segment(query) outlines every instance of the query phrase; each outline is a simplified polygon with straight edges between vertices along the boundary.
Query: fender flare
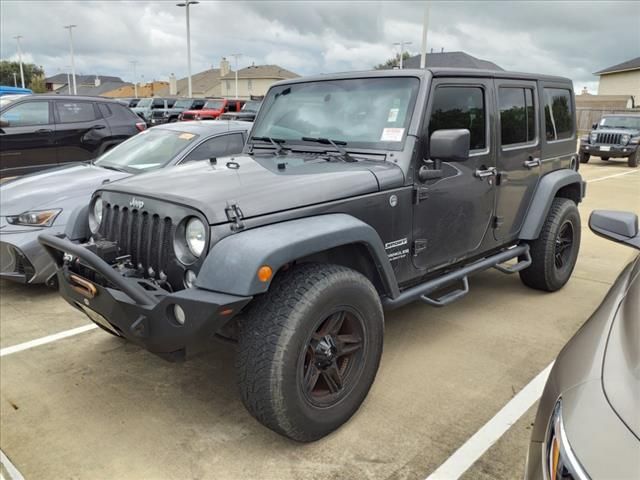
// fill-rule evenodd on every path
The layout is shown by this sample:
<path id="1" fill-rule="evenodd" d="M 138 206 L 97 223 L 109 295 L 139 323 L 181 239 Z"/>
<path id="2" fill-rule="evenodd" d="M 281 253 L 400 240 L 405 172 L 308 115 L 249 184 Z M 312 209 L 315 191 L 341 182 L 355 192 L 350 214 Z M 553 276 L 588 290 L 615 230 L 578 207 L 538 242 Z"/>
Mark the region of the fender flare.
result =
<path id="1" fill-rule="evenodd" d="M 394 272 L 386 254 L 383 243 L 374 228 L 359 219 L 346 214 L 329 214 L 287 221 L 248 230 L 223 238 L 211 249 L 200 270 L 195 285 L 200 288 L 225 293 L 244 296 L 250 296 L 266 292 L 271 282 L 260 282 L 257 277 L 257 271 L 261 266 L 268 265 L 276 272 L 284 265 L 299 258 L 340 246 L 352 244 L 362 244 L 367 248 L 374 261 L 386 291 L 394 298 L 399 292 Z"/>
<path id="2" fill-rule="evenodd" d="M 564 187 L 575 184 L 579 186 L 580 190 L 580 197 L 579 202 L 584 197 L 586 185 L 581 176 L 577 171 L 570 169 L 560 169 L 552 172 L 543 176 L 537 185 L 535 194 L 527 212 L 525 220 L 520 233 L 519 238 L 525 240 L 534 240 L 538 237 L 545 221 L 554 198 L 559 190 Z"/>
<path id="3" fill-rule="evenodd" d="M 67 219 L 64 233 L 67 238 L 73 241 L 83 241 L 89 239 L 90 233 L 88 223 L 89 204 L 85 204 L 77 207 L 70 213 Z"/>

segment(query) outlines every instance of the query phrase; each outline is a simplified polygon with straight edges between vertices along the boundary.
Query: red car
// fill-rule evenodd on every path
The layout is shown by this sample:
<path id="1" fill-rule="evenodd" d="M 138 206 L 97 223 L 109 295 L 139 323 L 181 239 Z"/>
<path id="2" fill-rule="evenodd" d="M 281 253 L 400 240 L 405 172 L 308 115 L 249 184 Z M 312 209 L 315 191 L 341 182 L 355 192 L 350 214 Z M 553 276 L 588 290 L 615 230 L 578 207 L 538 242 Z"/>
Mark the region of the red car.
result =
<path id="1" fill-rule="evenodd" d="M 189 110 L 182 112 L 180 120 L 207 120 L 216 119 L 225 112 L 239 112 L 245 102 L 244 100 L 230 99 L 209 99 L 201 110 Z"/>

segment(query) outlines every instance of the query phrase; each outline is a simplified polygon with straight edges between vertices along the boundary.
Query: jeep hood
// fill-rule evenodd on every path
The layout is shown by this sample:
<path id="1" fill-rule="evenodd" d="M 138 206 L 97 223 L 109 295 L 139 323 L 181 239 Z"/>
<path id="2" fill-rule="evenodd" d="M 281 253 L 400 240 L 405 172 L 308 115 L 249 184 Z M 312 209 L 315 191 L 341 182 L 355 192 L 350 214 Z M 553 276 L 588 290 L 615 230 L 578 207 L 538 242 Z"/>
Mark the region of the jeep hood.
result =
<path id="1" fill-rule="evenodd" d="M 40 210 L 58 208 L 67 208 L 72 204 L 79 202 L 87 203 L 93 191 L 97 189 L 105 183 L 124 178 L 132 174 L 110 170 L 85 163 L 75 163 L 30 174 L 8 181 L 0 186 L 0 194 L 1 216 L 17 215 L 30 210 Z"/>
<path id="2" fill-rule="evenodd" d="M 228 221 L 224 210 L 228 202 L 236 202 L 246 218 L 372 193 L 384 189 L 403 186 L 404 176 L 399 166 L 386 162 L 365 160 L 352 163 L 338 161 L 310 160 L 290 154 L 282 156 L 242 156 L 219 159 L 216 164 L 206 161 L 193 162 L 145 174 L 143 179 L 130 178 L 106 187 L 102 190 L 128 194 L 142 200 L 146 197 L 160 199 L 200 210 L 212 225 Z M 277 166 L 287 163 L 285 169 Z"/>

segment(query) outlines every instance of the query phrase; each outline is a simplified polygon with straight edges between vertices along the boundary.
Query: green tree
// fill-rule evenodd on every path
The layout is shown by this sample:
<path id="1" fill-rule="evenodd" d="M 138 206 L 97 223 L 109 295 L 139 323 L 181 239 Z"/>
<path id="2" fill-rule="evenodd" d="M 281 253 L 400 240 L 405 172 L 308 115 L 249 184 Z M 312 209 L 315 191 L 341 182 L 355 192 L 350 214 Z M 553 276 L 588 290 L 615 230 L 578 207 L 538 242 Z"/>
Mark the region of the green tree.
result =
<path id="1" fill-rule="evenodd" d="M 383 69 L 391 69 L 395 67 L 399 67 L 400 58 L 400 54 L 398 52 L 393 58 L 387 59 L 384 63 L 374 66 L 374 69 L 378 70 Z M 403 54 L 403 61 L 404 61 L 412 56 L 410 53 L 405 51 Z"/>
<path id="2" fill-rule="evenodd" d="M 29 63 L 23 63 L 23 68 L 25 84 L 25 87 L 31 89 L 37 93 L 41 93 L 45 91 L 44 76 L 44 71 L 42 67 Z M 17 85 L 21 87 L 20 67 L 19 62 L 16 62 L 4 60 L 0 62 L 0 85 L 10 86 L 14 86 L 14 72 L 16 73 Z"/>

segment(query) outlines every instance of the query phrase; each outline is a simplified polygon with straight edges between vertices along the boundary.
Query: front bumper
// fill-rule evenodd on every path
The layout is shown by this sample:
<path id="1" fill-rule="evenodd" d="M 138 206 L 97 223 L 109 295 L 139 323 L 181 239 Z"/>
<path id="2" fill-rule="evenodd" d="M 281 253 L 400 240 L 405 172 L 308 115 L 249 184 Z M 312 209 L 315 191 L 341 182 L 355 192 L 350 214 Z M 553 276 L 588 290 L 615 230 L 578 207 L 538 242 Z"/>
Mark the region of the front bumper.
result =
<path id="1" fill-rule="evenodd" d="M 163 118 L 152 117 L 148 123 L 153 126 L 157 125 L 164 124 L 168 123 L 169 118 L 161 117 Z"/>
<path id="2" fill-rule="evenodd" d="M 627 157 L 633 154 L 638 149 L 638 145 L 612 145 L 592 144 L 584 142 L 581 142 L 580 147 L 580 153 L 585 153 L 591 155 L 615 158 Z"/>
<path id="3" fill-rule="evenodd" d="M 171 293 L 144 279 L 123 276 L 98 256 L 85 248 L 68 240 L 43 233 L 38 239 L 53 258 L 56 265 L 60 293 L 66 301 L 86 314 L 93 322 L 118 334 L 154 353 L 169 359 L 177 359 L 192 355 L 204 349 L 213 335 L 242 309 L 253 298 L 230 295 L 198 288 L 187 289 Z M 90 281 L 75 274 L 64 260 L 64 253 L 74 256 L 86 266 L 104 278 L 109 288 Z M 175 305 L 180 306 L 185 314 L 184 324 L 179 323 L 174 314 Z"/>
<path id="4" fill-rule="evenodd" d="M 44 283 L 56 273 L 55 265 L 38 240 L 38 236 L 44 229 L 36 227 L 19 227 L 6 224 L 0 228 L 0 278 L 20 283 L 28 283 L 35 284 Z M 49 230 L 54 234 L 58 233 L 60 229 L 64 230 L 64 226 L 56 226 Z"/>

